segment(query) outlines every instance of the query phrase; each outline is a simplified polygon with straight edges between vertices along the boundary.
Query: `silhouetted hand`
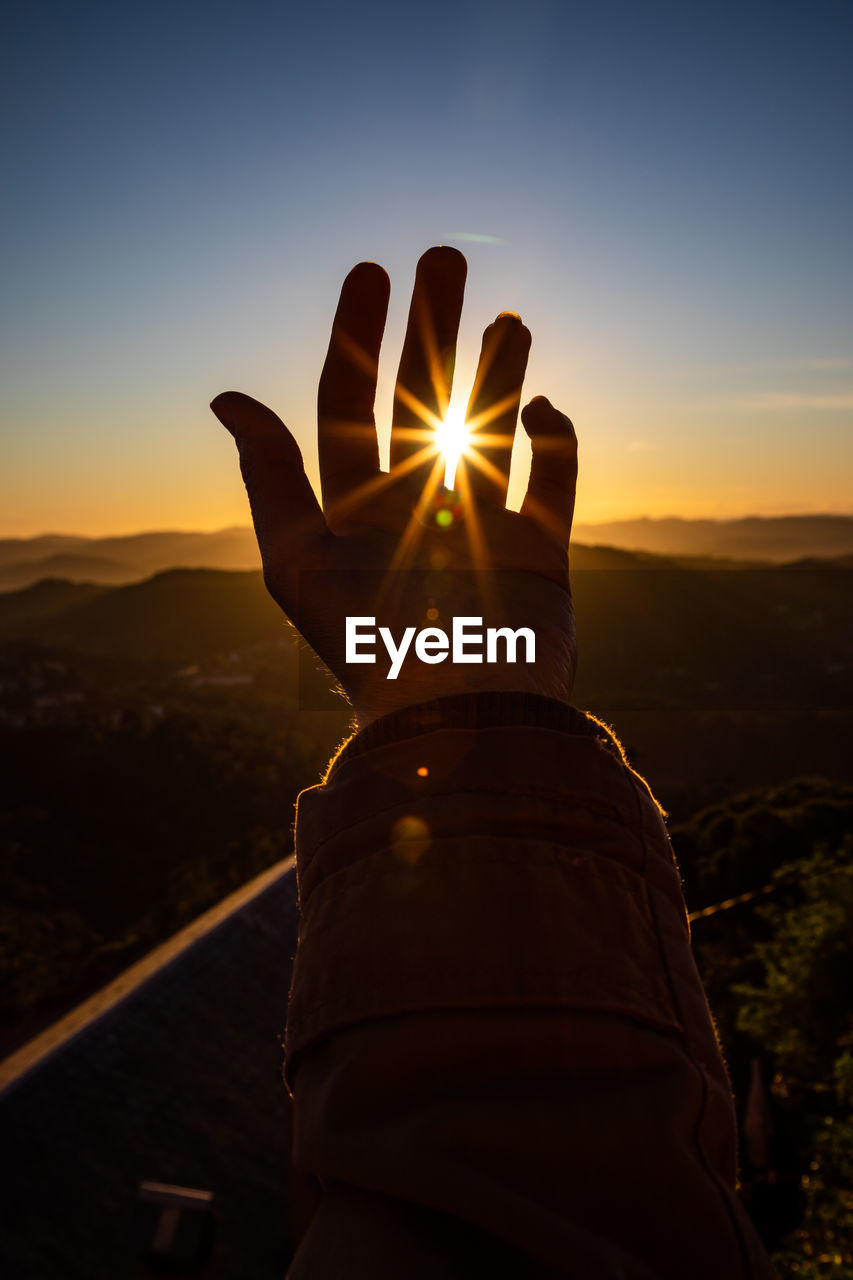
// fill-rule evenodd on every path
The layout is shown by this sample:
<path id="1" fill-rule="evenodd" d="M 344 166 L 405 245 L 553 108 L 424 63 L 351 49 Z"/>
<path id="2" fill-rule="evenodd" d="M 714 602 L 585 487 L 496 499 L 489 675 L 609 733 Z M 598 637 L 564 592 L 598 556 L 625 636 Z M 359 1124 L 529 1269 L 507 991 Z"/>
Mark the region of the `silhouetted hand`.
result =
<path id="1" fill-rule="evenodd" d="M 530 401 L 520 416 L 533 445 L 528 489 L 520 513 L 505 509 L 513 437 L 531 336 L 515 314 L 503 313 L 487 328 L 467 415 L 473 450 L 460 460 L 454 494 L 443 488 L 444 463 L 434 433 L 448 406 L 467 266 L 463 255 L 449 247 L 427 250 L 419 262 L 394 398 L 390 473 L 381 472 L 373 413 L 378 361 L 390 289 L 387 273 L 375 263 L 358 264 L 343 285 L 319 389 L 319 455 L 323 502 L 321 512 L 293 436 L 271 410 L 237 391 L 218 395 L 210 407 L 236 439 L 269 592 L 342 684 L 362 725 L 399 707 L 460 691 L 522 689 L 569 701 L 576 658 L 567 555 L 577 476 L 577 445 L 572 423 L 542 396 Z M 388 660 L 377 636 L 376 664 L 346 662 L 345 631 L 347 617 L 373 617 L 399 641 L 407 627 L 451 629 L 453 617 L 482 617 L 484 627 L 530 628 L 535 632 L 536 662 L 453 663 L 451 654 L 430 666 L 410 649 L 396 679 L 388 679 Z"/>

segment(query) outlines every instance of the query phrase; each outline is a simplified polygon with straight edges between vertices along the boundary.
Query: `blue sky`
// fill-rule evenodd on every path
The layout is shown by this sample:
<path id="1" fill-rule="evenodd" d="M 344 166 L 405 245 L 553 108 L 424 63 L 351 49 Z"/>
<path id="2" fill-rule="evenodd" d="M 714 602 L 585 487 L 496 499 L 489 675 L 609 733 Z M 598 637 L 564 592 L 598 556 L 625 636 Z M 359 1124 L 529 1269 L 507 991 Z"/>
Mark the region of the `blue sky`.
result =
<path id="1" fill-rule="evenodd" d="M 3 433 L 2 533 L 115 533 L 155 527 L 212 528 L 248 520 L 231 442 L 206 409 L 213 394 L 232 386 L 268 400 L 293 428 L 315 477 L 314 398 L 340 281 L 354 261 L 378 259 L 392 274 L 392 297 L 378 412 L 386 418 L 415 260 L 433 242 L 458 243 L 471 264 L 457 375 L 463 400 L 482 328 L 502 309 L 519 310 L 534 335 L 526 393 L 543 392 L 575 419 L 581 446 L 579 519 L 849 510 L 853 413 L 853 168 L 851 162 L 853 5 L 846 0 L 792 4 L 440 3 L 417 11 L 389 5 L 188 4 L 107 5 L 34 3 L 13 13 L 3 51 Z M 527 457 L 520 441 L 513 490 L 517 502 Z"/>

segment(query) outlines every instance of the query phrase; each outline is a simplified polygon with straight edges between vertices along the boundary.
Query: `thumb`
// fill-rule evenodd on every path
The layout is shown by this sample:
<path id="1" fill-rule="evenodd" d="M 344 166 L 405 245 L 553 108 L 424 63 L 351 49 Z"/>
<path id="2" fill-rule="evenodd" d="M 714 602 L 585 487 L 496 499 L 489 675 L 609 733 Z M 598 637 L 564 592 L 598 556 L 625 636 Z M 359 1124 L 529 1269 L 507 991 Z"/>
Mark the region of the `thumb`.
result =
<path id="1" fill-rule="evenodd" d="M 268 585 L 284 571 L 310 567 L 315 562 L 322 540 L 328 536 L 328 529 L 305 471 L 301 452 L 289 430 L 269 408 L 242 393 L 230 391 L 217 395 L 209 407 L 235 439 Z"/>

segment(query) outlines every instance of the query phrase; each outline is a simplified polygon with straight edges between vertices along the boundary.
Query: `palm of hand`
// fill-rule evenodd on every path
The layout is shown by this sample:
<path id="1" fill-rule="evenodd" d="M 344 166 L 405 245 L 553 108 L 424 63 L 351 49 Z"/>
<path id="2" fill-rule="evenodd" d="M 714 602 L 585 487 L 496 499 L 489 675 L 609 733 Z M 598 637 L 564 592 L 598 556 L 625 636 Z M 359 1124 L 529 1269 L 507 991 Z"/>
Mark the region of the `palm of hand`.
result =
<path id="1" fill-rule="evenodd" d="M 419 264 L 395 395 L 390 473 L 380 472 L 373 414 L 377 364 L 388 299 L 388 276 L 372 263 L 356 266 L 344 283 L 319 392 L 319 442 L 324 511 L 320 511 L 292 436 L 270 410 L 238 392 L 218 396 L 211 407 L 236 438 L 269 591 L 338 679 L 352 701 L 361 724 L 398 707 L 463 690 L 522 689 L 568 700 L 575 666 L 575 640 L 567 557 L 576 475 L 576 443 L 571 423 L 540 396 L 525 408 L 521 418 L 534 444 L 531 477 L 520 514 L 505 508 L 511 448 L 531 337 L 516 315 L 504 314 L 487 329 L 468 412 L 472 449 L 460 460 L 454 496 L 441 487 L 443 468 L 433 429 L 446 412 L 465 276 L 465 259 L 453 249 L 434 249 Z M 347 617 L 372 617 L 396 638 L 408 627 L 451 629 L 453 616 L 484 618 L 484 626 L 534 629 L 536 636 L 536 663 L 454 664 L 449 658 L 435 666 L 408 659 L 393 682 L 379 653 L 376 664 L 346 662 L 345 629 Z"/>

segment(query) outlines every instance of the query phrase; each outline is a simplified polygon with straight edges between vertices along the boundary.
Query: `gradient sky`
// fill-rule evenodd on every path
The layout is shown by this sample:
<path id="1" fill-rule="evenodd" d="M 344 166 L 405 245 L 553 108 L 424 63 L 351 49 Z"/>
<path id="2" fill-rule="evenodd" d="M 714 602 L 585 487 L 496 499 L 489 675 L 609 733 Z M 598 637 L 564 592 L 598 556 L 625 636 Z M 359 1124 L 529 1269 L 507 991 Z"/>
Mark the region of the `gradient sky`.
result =
<path id="1" fill-rule="evenodd" d="M 483 327 L 502 309 L 519 310 L 535 340 L 524 396 L 543 392 L 574 418 L 582 448 L 578 519 L 851 511 L 853 396 L 853 75 L 853 4 L 848 0 L 754 3 L 542 3 L 329 4 L 231 3 L 63 4 L 33 0 L 6 19 L 2 54 L 3 398 L 0 534 L 121 533 L 147 528 L 215 528 L 249 519 L 232 441 L 206 408 L 213 394 L 233 386 L 268 401 L 294 429 L 316 482 L 315 395 L 340 281 L 353 262 L 370 257 L 388 268 L 393 283 L 378 415 L 386 423 L 415 261 L 430 243 L 454 242 L 469 255 L 469 284 L 456 381 L 465 399 Z M 511 495 L 518 504 L 527 457 L 519 442 Z"/>

